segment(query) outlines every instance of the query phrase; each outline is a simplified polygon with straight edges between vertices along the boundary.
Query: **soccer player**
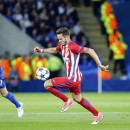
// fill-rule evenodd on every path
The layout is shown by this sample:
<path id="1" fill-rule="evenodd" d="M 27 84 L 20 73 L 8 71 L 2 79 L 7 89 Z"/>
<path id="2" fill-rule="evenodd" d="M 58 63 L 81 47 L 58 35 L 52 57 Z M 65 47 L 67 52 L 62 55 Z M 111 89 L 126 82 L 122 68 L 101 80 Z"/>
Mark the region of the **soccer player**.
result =
<path id="1" fill-rule="evenodd" d="M 90 55 L 95 61 L 98 67 L 105 71 L 108 71 L 108 64 L 107 66 L 103 66 L 100 61 L 97 55 L 93 49 L 88 48 L 80 46 L 74 42 L 70 40 L 70 32 L 67 27 L 64 27 L 60 28 L 56 31 L 58 40 L 59 40 L 59 44 L 57 47 L 44 49 L 37 47 L 34 48 L 34 52 L 51 53 L 57 53 L 62 50 L 62 54 L 66 70 L 67 76 L 68 77 L 58 77 L 50 79 L 46 81 L 45 80 L 44 86 L 48 91 L 59 98 L 64 101 L 64 104 L 62 109 L 61 112 L 65 112 L 73 103 L 73 100 L 75 101 L 86 109 L 90 111 L 94 116 L 94 121 L 90 124 L 97 124 L 102 118 L 103 120 L 103 114 L 99 112 L 92 106 L 90 102 L 81 96 L 81 88 L 82 75 L 80 71 L 78 66 L 79 62 L 80 53 L 85 53 Z M 68 88 L 71 94 L 73 99 L 74 100 L 70 99 L 61 92 L 60 88 Z"/>
<path id="2" fill-rule="evenodd" d="M 7 91 L 6 87 L 5 82 L 3 71 L 0 65 L 0 91 L 1 95 L 9 100 L 14 104 L 15 104 L 16 108 L 17 108 L 18 116 L 18 117 L 22 117 L 22 116 L 24 112 L 23 107 L 23 103 L 17 101 L 13 94 L 12 93 Z"/>

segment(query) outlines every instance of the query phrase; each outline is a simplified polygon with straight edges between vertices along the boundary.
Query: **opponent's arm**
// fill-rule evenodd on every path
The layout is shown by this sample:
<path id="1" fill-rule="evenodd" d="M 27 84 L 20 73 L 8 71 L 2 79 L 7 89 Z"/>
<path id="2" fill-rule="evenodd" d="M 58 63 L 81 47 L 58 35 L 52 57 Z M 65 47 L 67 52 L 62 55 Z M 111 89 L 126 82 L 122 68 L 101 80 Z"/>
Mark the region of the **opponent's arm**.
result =
<path id="1" fill-rule="evenodd" d="M 105 65 L 102 65 L 96 53 L 93 49 L 89 48 L 87 48 L 85 47 L 83 51 L 83 53 L 86 53 L 90 55 L 94 60 L 99 68 L 105 71 L 110 71 L 108 69 L 109 65 L 103 66 Z"/>
<path id="2" fill-rule="evenodd" d="M 48 53 L 58 53 L 60 51 L 55 49 L 57 48 L 52 48 L 42 49 L 38 47 L 35 47 L 34 49 L 34 53 L 35 52 Z"/>

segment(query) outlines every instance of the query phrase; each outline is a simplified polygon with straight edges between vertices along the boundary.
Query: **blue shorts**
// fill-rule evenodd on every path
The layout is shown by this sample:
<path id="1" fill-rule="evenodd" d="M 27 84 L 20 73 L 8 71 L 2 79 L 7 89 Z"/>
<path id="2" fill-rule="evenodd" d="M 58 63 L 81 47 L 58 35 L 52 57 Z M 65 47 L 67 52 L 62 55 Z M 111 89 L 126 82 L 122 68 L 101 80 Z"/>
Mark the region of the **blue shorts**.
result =
<path id="1" fill-rule="evenodd" d="M 1 79 L 0 80 L 0 89 L 5 88 L 6 87 L 5 80 Z"/>

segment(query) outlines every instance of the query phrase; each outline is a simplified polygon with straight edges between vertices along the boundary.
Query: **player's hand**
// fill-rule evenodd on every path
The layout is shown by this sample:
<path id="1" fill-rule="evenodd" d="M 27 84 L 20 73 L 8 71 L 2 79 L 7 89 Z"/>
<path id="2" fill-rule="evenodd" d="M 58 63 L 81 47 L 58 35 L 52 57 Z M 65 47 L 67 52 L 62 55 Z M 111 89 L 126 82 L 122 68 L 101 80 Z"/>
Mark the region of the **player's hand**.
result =
<path id="1" fill-rule="evenodd" d="M 41 52 L 41 49 L 39 47 L 35 47 L 34 50 L 34 52 Z"/>
<path id="2" fill-rule="evenodd" d="M 103 66 L 105 65 L 99 65 L 99 68 L 104 71 L 110 71 L 108 70 L 109 66 L 110 65 Z"/>

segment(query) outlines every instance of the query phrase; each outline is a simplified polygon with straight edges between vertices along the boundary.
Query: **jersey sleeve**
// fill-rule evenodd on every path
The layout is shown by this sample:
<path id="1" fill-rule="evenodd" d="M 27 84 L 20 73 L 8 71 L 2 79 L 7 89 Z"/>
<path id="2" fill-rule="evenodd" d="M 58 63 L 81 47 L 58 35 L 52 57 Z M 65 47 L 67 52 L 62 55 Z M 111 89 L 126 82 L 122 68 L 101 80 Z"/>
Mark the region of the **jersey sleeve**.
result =
<path id="1" fill-rule="evenodd" d="M 77 45 L 79 44 L 73 43 L 72 43 L 70 47 L 70 50 L 74 53 L 83 53 L 84 47 L 82 46 Z"/>
<path id="2" fill-rule="evenodd" d="M 61 42 L 57 47 L 56 45 L 56 50 L 59 50 L 60 52 L 61 48 Z"/>

